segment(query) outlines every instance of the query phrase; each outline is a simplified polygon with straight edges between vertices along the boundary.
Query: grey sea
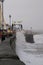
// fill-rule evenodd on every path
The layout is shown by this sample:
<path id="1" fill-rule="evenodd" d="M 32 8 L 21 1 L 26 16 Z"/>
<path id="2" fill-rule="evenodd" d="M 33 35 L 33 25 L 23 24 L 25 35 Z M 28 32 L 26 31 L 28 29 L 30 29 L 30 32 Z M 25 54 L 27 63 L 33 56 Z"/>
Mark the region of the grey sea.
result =
<path id="1" fill-rule="evenodd" d="M 27 65 L 43 65 L 43 34 L 38 35 L 34 35 L 34 43 L 27 43 L 25 39 L 24 32 L 22 31 L 17 31 L 16 35 L 17 33 L 16 39 L 17 37 L 16 42 L 16 53 L 19 57 L 21 61 L 22 61 Z"/>

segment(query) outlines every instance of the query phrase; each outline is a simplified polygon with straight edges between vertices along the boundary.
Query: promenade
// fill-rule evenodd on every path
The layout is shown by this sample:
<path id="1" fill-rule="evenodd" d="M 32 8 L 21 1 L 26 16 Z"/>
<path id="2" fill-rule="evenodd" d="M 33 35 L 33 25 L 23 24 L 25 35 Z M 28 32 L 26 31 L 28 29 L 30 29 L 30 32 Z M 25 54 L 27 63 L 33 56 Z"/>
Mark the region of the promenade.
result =
<path id="1" fill-rule="evenodd" d="M 14 34 L 12 37 L 6 38 L 7 39 L 1 42 L 0 43 L 0 60 L 1 60 L 3 61 L 0 61 L 0 65 L 13 65 L 11 64 L 16 65 L 26 65 L 21 61 L 20 60 L 18 56 L 19 55 L 16 55 L 15 45 Z M 13 38 L 13 42 L 12 40 Z M 12 41 L 12 42 L 11 43 L 11 41 Z M 10 44 L 11 44 L 11 45 L 10 46 Z M 3 60 L 3 59 L 4 59 L 5 60 Z M 10 60 L 9 61 L 9 59 L 10 59 Z M 11 61 L 11 62 L 10 63 L 10 61 Z"/>

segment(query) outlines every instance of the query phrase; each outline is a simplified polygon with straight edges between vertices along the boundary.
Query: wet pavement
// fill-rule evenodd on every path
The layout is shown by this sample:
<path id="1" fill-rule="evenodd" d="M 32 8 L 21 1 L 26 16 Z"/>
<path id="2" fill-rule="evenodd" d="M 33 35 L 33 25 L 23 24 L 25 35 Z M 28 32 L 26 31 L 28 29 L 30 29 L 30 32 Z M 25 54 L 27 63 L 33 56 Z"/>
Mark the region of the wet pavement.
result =
<path id="1" fill-rule="evenodd" d="M 7 38 L 6 40 L 2 41 L 1 40 L 0 47 L 0 54 L 12 54 L 10 53 L 14 54 L 14 53 L 10 45 L 10 39 Z"/>
<path id="2" fill-rule="evenodd" d="M 0 65 L 13 65 L 11 64 L 18 65 L 26 65 L 21 61 L 20 61 L 18 56 L 16 55 L 15 48 L 15 42 L 13 40 L 11 47 L 10 44 L 10 38 L 5 38 L 7 39 L 1 42 L 0 43 L 0 58 L 1 62 L 0 60 Z M 12 38 L 12 37 L 11 36 L 11 38 Z M 10 58 L 10 56 L 11 56 L 11 57 Z"/>

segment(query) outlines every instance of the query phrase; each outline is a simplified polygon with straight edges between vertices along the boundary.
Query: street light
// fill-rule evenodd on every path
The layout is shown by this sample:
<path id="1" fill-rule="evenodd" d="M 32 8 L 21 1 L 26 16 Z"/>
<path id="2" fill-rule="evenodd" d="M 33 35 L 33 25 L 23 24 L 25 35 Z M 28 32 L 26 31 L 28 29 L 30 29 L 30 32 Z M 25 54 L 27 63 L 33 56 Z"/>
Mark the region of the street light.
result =
<path id="1" fill-rule="evenodd" d="M 11 15 L 9 15 L 9 19 L 10 25 L 11 27 Z"/>
<path id="2" fill-rule="evenodd" d="M 4 23 L 3 12 L 3 4 L 4 0 L 0 0 L 2 3 L 2 30 L 4 27 Z"/>
<path id="3" fill-rule="evenodd" d="M 4 2 L 4 0 L 0 0 L 2 2 Z"/>

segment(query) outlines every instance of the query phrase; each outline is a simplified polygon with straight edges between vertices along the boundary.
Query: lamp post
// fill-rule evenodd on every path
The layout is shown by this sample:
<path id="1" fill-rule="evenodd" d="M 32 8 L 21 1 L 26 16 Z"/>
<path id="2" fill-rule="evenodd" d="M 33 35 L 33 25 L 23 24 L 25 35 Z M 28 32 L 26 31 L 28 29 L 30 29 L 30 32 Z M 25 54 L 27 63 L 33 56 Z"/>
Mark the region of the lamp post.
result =
<path id="1" fill-rule="evenodd" d="M 3 12 L 3 4 L 4 0 L 0 0 L 2 3 L 2 30 L 4 27 L 4 23 Z"/>
<path id="2" fill-rule="evenodd" d="M 31 35 L 32 33 L 32 27 L 30 27 L 31 31 Z"/>
<path id="3" fill-rule="evenodd" d="M 11 15 L 9 15 L 9 19 L 10 25 L 11 27 Z"/>

